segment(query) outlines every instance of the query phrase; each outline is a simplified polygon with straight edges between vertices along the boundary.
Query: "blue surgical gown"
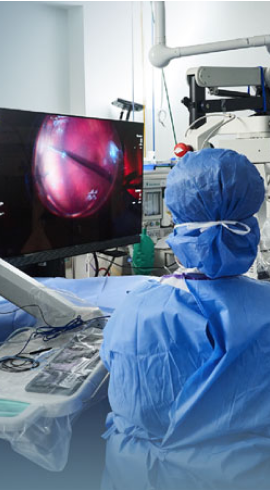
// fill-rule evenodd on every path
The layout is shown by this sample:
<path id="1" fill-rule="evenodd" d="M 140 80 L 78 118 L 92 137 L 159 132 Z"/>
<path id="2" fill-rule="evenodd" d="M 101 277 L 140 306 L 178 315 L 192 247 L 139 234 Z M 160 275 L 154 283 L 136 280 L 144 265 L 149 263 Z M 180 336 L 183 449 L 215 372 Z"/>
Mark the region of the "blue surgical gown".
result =
<path id="1" fill-rule="evenodd" d="M 221 278 L 211 280 L 202 275 L 180 276 L 176 274 L 172 280 L 159 281 L 150 279 L 129 294 L 123 304 L 114 313 L 105 330 L 101 356 L 110 373 L 109 398 L 112 410 L 107 419 L 107 441 L 106 464 L 103 481 L 103 490 L 265 490 L 270 488 L 270 284 L 241 276 Z"/>

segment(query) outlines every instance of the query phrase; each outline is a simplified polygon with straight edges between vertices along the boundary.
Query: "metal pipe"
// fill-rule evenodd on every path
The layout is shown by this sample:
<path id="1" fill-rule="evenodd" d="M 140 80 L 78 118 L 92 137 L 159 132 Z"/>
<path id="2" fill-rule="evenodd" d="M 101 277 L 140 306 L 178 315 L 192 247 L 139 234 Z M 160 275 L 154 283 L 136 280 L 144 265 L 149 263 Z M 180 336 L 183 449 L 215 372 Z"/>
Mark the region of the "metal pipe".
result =
<path id="1" fill-rule="evenodd" d="M 228 51 L 247 48 L 265 46 L 269 49 L 270 43 L 270 35 L 264 35 L 247 38 L 243 38 L 225 41 L 222 41 L 209 43 L 183 47 L 169 48 L 166 45 L 165 12 L 165 2 L 154 2 L 155 16 L 155 45 L 150 49 L 149 56 L 150 62 L 155 66 L 161 68 L 167 66 L 172 59 L 188 56 L 224 51 Z"/>
<path id="2" fill-rule="evenodd" d="M 166 19 L 165 6 L 165 2 L 163 1 L 159 1 L 161 2 L 154 2 L 155 28 L 155 44 L 159 44 L 166 45 Z"/>

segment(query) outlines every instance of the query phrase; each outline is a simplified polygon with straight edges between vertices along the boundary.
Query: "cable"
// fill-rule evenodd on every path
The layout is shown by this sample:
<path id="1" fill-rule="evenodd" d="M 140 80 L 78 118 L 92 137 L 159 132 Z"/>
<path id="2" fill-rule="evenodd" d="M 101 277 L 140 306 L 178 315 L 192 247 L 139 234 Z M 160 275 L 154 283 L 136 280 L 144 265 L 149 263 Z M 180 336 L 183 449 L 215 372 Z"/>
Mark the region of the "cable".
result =
<path id="1" fill-rule="evenodd" d="M 167 115 L 166 111 L 164 109 L 160 109 L 158 112 L 158 121 L 164 128 L 166 127 L 165 122 Z"/>
<path id="2" fill-rule="evenodd" d="M 30 327 L 21 327 L 12 332 L 4 341 L 0 342 L 1 345 L 3 345 L 7 343 L 12 343 L 13 344 L 17 343 L 21 343 L 21 341 L 13 341 L 11 342 L 11 339 L 24 331 L 32 330 L 32 328 Z"/>
<path id="3" fill-rule="evenodd" d="M 5 359 L 0 359 L 0 368 L 6 371 L 8 371 L 14 373 L 19 373 L 31 370 L 37 368 L 40 364 L 39 362 L 34 359 L 30 357 L 24 356 L 20 356 L 16 355 L 18 356 L 12 356 Z M 17 363 L 21 361 L 20 365 Z"/>
<path id="4" fill-rule="evenodd" d="M 173 263 L 166 266 L 159 266 L 153 267 L 153 270 L 163 270 L 170 267 L 174 266 L 176 264 L 175 260 Z M 123 269 L 128 269 L 129 271 L 129 267 L 115 262 L 114 263 L 113 265 L 119 267 Z M 141 267 L 140 265 L 140 269 L 144 269 L 147 270 L 150 268 L 148 267 Z M 109 262 L 111 262 L 107 259 L 102 257 L 102 260 Z"/>
<path id="5" fill-rule="evenodd" d="M 79 315 L 76 319 L 63 326 L 57 327 L 53 327 L 47 324 L 44 326 L 37 327 L 36 330 L 34 337 L 38 337 L 40 335 L 42 336 L 44 341 L 48 341 L 53 339 L 57 337 L 61 334 L 68 331 L 75 329 L 81 326 L 85 323 L 81 318 Z"/>
<path id="6" fill-rule="evenodd" d="M 97 254 L 96 252 L 93 252 L 93 254 L 95 265 L 95 277 L 97 277 L 99 272 L 99 264 Z"/>
<path id="7" fill-rule="evenodd" d="M 218 117 L 229 118 L 226 120 L 221 121 L 221 123 L 216 126 L 205 139 L 202 144 L 200 149 L 203 149 L 205 145 L 213 136 L 219 129 L 230 122 L 231 122 L 238 117 L 234 114 L 228 113 L 230 114 L 224 113 L 222 114 L 210 114 L 200 117 L 194 121 L 193 122 L 187 129 L 185 133 L 185 137 L 187 137 L 187 135 L 188 131 L 192 129 L 192 128 L 196 123 L 209 117 Z"/>
<path id="8" fill-rule="evenodd" d="M 28 305 L 23 305 L 11 311 L 7 312 L 0 312 L 0 314 L 10 314 L 14 313 L 19 310 L 22 309 L 30 307 L 33 308 L 37 308 L 39 311 L 42 319 L 46 325 L 52 328 L 50 324 L 46 321 L 44 314 L 41 308 L 38 304 L 26 304 Z M 70 323 L 77 320 L 77 319 L 81 319 L 79 315 L 78 317 L 73 319 Z M 57 327 L 60 328 L 65 328 L 63 327 Z"/>
<path id="9" fill-rule="evenodd" d="M 112 266 L 113 266 L 115 259 L 115 257 L 112 257 L 112 259 L 109 264 L 103 275 L 104 276 L 110 275 L 109 274 Z"/>
<path id="10" fill-rule="evenodd" d="M 21 355 L 33 337 L 35 332 L 31 332 L 31 335 L 27 338 L 21 350 L 17 354 L 13 355 L 5 356 L 0 359 L 0 368 L 6 370 L 14 372 L 21 372 L 30 370 L 39 366 L 39 362 L 33 358 L 28 356 Z M 29 330 L 28 328 L 22 328 L 14 332 L 6 339 L 6 343 L 8 343 L 10 338 L 12 338 L 22 332 L 22 331 Z M 22 364 L 13 364 L 17 361 L 22 361 Z"/>
<path id="11" fill-rule="evenodd" d="M 101 316 L 95 317 L 87 321 L 75 322 L 71 322 L 63 327 L 51 327 L 51 330 L 46 327 L 37 327 L 26 340 L 20 351 L 16 354 L 0 358 L 0 369 L 2 369 L 11 372 L 21 372 L 28 371 L 37 367 L 40 365 L 39 361 L 27 354 L 22 354 L 31 340 L 39 336 L 43 337 L 43 341 L 48 341 L 57 337 L 61 334 L 72 329 L 82 326 L 86 329 L 92 327 L 92 322 L 99 320 L 104 320 L 110 317 L 110 315 Z M 28 327 L 24 327 L 13 332 L 4 343 L 9 343 L 11 338 L 29 329 Z M 104 325 L 97 324 L 95 328 L 103 329 Z M 49 349 L 48 348 L 36 351 L 36 353 L 39 353 Z M 34 351 L 28 354 L 34 354 Z"/>
<path id="12" fill-rule="evenodd" d="M 107 269 L 106 267 L 102 267 L 99 269 L 99 273 L 103 271 L 104 271 L 106 272 L 102 275 L 105 277 L 106 276 L 110 276 L 110 275 L 109 271 L 108 273 L 106 273 Z"/>
<path id="13" fill-rule="evenodd" d="M 169 112 L 170 117 L 172 126 L 173 133 L 175 145 L 177 144 L 177 142 L 175 130 L 173 118 L 171 108 L 170 102 L 168 89 L 167 86 L 165 74 L 163 68 L 162 71 L 162 76 L 165 90 L 167 101 Z"/>
<path id="14" fill-rule="evenodd" d="M 207 114 L 198 118 L 190 124 L 186 130 L 185 135 L 186 138 L 187 136 L 187 134 L 190 129 L 192 129 L 192 128 L 196 123 L 200 122 L 200 121 L 210 117 L 227 117 L 232 118 L 232 117 L 236 118 L 237 116 L 233 114 L 229 113 L 230 114 L 225 113 L 219 114 L 221 113 L 216 113 L 214 114 Z"/>
<path id="15" fill-rule="evenodd" d="M 213 130 L 207 137 L 203 142 L 201 148 L 203 149 L 206 142 L 210 142 L 209 141 L 220 128 L 234 120 L 237 116 L 233 114 L 230 114 L 230 119 L 226 120 L 224 120 L 216 127 Z M 225 114 L 224 115 L 225 117 Z"/>
<path id="16" fill-rule="evenodd" d="M 106 324 L 108 319 L 112 316 L 110 315 L 102 315 L 104 316 L 94 317 L 94 318 L 87 321 L 85 326 L 84 328 L 85 330 L 92 327 L 91 323 L 97 320 L 106 320 Z M 102 329 L 103 331 L 104 327 L 105 326 L 101 326 L 101 328 L 99 322 L 94 328 Z"/>
<path id="17" fill-rule="evenodd" d="M 41 315 L 46 326 L 42 327 L 37 327 L 34 331 L 33 330 L 21 349 L 17 354 L 0 358 L 0 368 L 15 372 L 27 371 L 34 368 L 38 367 L 39 365 L 38 361 L 30 357 L 22 355 L 30 341 L 34 338 L 41 336 L 43 337 L 43 341 L 48 341 L 53 339 L 57 337 L 64 332 L 69 331 L 85 324 L 82 320 L 80 316 L 70 322 L 66 325 L 61 327 L 51 327 L 46 321 L 43 315 L 43 313 L 39 305 L 24 305 L 26 306 L 34 306 L 39 308 Z M 17 330 L 10 335 L 3 344 L 8 343 L 10 339 L 26 330 L 26 332 L 30 328 L 23 328 Z M 22 360 L 24 364 L 20 364 L 14 365 L 13 361 L 17 361 L 18 360 Z M 21 367 L 26 365 L 26 367 Z"/>
<path id="18" fill-rule="evenodd" d="M 177 144 L 177 142 L 174 124 L 171 107 L 168 89 L 165 74 L 163 68 L 162 70 L 162 78 L 165 90 L 165 91 L 169 112 L 172 128 L 175 145 Z M 153 129 L 153 149 L 155 152 L 155 137 L 154 133 L 155 127 L 155 122 L 154 117 L 155 107 L 154 102 L 155 104 L 154 80 L 153 73 L 153 66 L 152 68 L 152 97 Z M 153 29 L 155 22 L 155 18 L 153 8 L 153 2 L 151 2 L 151 12 L 152 24 L 151 22 L 152 30 L 152 45 L 154 45 Z M 164 121 L 162 121 L 159 117 L 159 121 L 164 127 Z"/>
<path id="19" fill-rule="evenodd" d="M 160 78 L 161 84 L 161 89 L 160 87 L 161 95 L 160 104 L 160 108 L 157 114 L 158 120 L 158 121 L 164 128 L 166 127 L 165 122 L 167 115 L 167 111 L 163 108 L 164 100 L 164 83 L 162 74 L 162 70 L 161 72 L 161 80 Z"/>
<path id="20" fill-rule="evenodd" d="M 88 305 L 87 301 L 79 297 L 71 291 L 70 291 L 63 289 L 57 288 L 53 289 L 49 287 L 45 286 L 44 287 L 44 288 L 49 290 L 63 293 L 64 297 L 71 298 L 84 305 Z M 18 311 L 27 307 L 37 307 L 39 310 L 41 314 L 43 320 L 46 325 L 50 326 L 46 321 L 43 313 L 40 306 L 36 304 L 32 305 L 23 305 L 22 307 L 18 307 L 12 310 L 4 312 L 0 311 L 0 315 L 9 315 L 17 312 Z"/>
<path id="21" fill-rule="evenodd" d="M 21 309 L 19 307 L 11 311 L 5 312 L 0 312 L 1 315 L 10 314 L 14 313 L 19 310 Z"/>

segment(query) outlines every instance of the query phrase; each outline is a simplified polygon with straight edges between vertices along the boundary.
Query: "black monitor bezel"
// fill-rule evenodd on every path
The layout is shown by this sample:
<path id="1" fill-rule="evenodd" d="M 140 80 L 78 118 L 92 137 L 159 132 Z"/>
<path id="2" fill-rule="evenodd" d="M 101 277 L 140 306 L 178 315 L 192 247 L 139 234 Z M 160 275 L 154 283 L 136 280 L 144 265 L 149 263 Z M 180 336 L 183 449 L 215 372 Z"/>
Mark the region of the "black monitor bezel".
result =
<path id="1" fill-rule="evenodd" d="M 31 265 L 45 263 L 54 260 L 63 259 L 84 254 L 98 252 L 103 252 L 111 249 L 128 246 L 140 242 L 140 234 L 132 236 L 105 241 L 95 242 L 78 245 L 74 245 L 69 247 L 64 247 L 60 249 L 54 249 L 26 254 L 20 256 L 8 257 L 1 257 L 7 262 L 17 267 L 21 267 Z"/>
<path id="2" fill-rule="evenodd" d="M 107 240 L 103 240 L 94 242 L 90 242 L 64 247 L 33 252 L 28 254 L 24 254 L 13 256 L 2 256 L 2 259 L 16 267 L 22 267 L 30 265 L 40 264 L 63 259 L 84 254 L 98 252 L 102 252 L 116 248 L 128 246 L 140 242 L 140 233 L 134 235 L 114 238 Z M 144 135 L 144 122 L 124 121 L 118 119 L 81 115 L 77 115 L 65 113 L 60 113 L 7 108 L 0 107 L 0 111 L 25 112 L 39 115 L 50 116 L 65 116 L 75 118 L 79 118 L 113 122 L 124 124 L 141 126 L 141 130 L 142 138 Z M 141 228 L 142 230 L 143 212 L 143 202 L 141 204 Z M 142 169 L 142 200 L 143 201 L 143 167 Z"/>

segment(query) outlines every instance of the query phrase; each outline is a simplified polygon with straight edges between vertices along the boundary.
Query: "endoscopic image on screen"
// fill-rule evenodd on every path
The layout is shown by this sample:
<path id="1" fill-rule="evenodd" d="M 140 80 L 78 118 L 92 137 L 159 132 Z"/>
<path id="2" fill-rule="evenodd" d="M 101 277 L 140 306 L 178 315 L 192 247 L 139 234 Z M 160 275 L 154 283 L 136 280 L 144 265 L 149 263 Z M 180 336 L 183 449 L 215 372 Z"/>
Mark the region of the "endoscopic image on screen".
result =
<path id="1" fill-rule="evenodd" d="M 133 122 L 31 112 L 6 109 L 0 109 L 0 257 L 7 258 L 55 250 L 61 255 L 61 249 L 65 249 L 65 255 L 80 253 L 80 247 L 84 245 L 84 251 L 104 248 L 102 244 L 110 245 L 135 242 L 141 232 L 142 198 L 143 139 L 143 124 Z"/>

